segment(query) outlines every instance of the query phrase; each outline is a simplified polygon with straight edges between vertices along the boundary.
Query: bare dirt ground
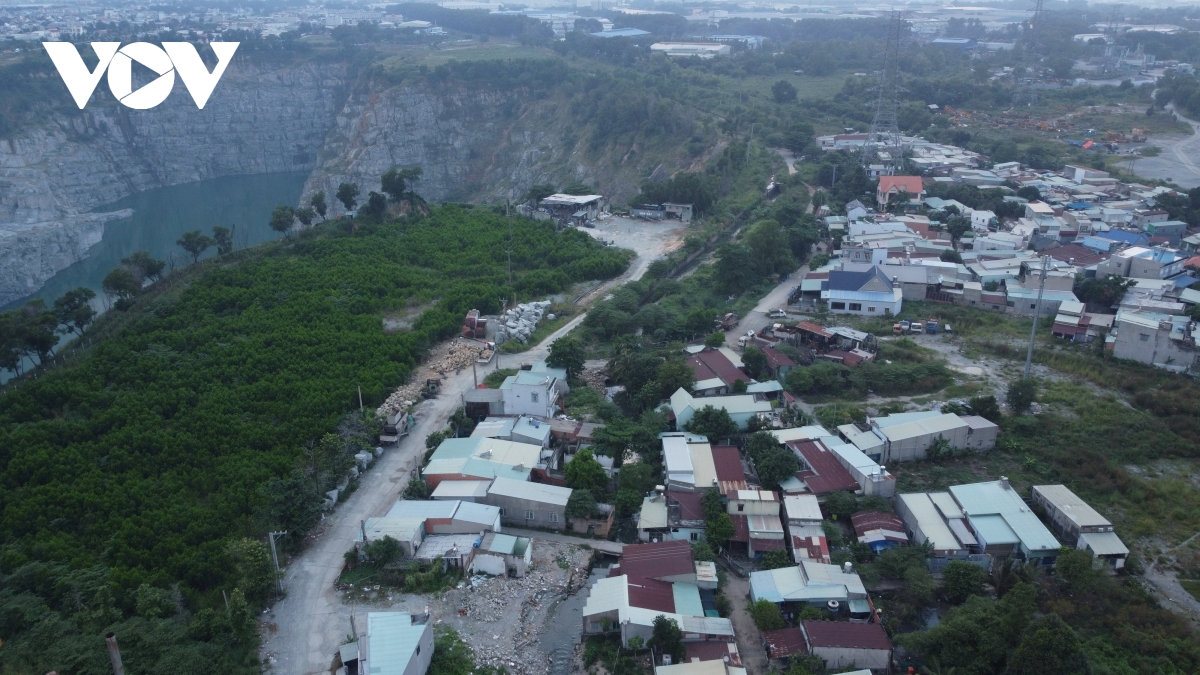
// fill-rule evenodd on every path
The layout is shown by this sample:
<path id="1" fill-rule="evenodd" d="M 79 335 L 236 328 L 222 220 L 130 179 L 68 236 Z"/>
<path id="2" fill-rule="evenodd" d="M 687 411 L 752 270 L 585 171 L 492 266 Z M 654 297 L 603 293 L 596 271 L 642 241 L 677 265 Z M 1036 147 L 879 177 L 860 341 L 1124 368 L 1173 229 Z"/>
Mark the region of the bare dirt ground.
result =
<path id="1" fill-rule="evenodd" d="M 333 655 L 350 630 L 349 616 L 354 609 L 333 587 L 343 565 L 343 555 L 352 545 L 361 520 L 384 514 L 399 497 L 423 456 L 425 436 L 444 428 L 449 417 L 461 404 L 461 394 L 475 385 L 470 367 L 445 375 L 440 396 L 415 406 L 416 427 L 396 447 L 389 449 L 359 481 L 359 488 L 335 508 L 308 537 L 308 549 L 287 564 L 284 579 L 286 597 L 268 610 L 261 625 L 263 637 L 260 656 L 269 671 L 283 675 L 313 675 L 330 672 Z M 625 274 L 599 286 L 580 300 L 578 315 L 538 345 L 519 355 L 519 362 L 545 358 L 551 343 L 574 329 L 584 319 L 586 305 L 615 286 L 641 277 L 651 262 L 681 245 L 685 230 L 677 221 L 658 223 L 614 217 L 601 222 L 597 228 L 583 230 L 593 236 L 638 253 Z M 414 383 L 439 375 L 430 368 L 448 348 L 448 342 L 431 350 L 431 357 L 414 373 Z M 512 356 L 498 356 L 506 366 L 517 360 Z M 513 642 L 496 641 L 510 649 Z M 481 368 L 477 377 L 485 376 Z"/>

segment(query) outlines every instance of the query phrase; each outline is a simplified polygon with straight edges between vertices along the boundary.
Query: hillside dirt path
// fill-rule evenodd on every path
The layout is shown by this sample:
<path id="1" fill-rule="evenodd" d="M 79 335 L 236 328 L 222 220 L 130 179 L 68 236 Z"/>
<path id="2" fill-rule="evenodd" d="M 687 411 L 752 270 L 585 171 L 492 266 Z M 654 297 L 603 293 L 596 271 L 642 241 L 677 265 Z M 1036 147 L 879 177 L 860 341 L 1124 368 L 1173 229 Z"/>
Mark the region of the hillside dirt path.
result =
<path id="1" fill-rule="evenodd" d="M 359 488 L 335 508 L 308 537 L 308 548 L 288 564 L 283 580 L 286 596 L 267 611 L 260 625 L 263 639 L 259 654 L 268 672 L 284 675 L 316 675 L 330 673 L 336 651 L 351 632 L 350 617 L 353 608 L 345 603 L 334 587 L 343 565 L 345 552 L 352 548 L 362 519 L 385 515 L 401 494 L 422 459 L 428 434 L 444 429 L 449 418 L 461 404 L 461 394 L 475 386 L 470 368 L 457 373 L 446 373 L 440 396 L 415 406 L 416 427 L 393 448 L 387 450 L 359 480 Z M 685 230 L 676 226 L 622 220 L 602 223 L 596 230 L 584 230 L 593 236 L 634 250 L 637 254 L 624 275 L 604 283 L 580 299 L 581 308 L 620 285 L 641 278 L 651 262 L 680 244 Z M 576 317 L 528 351 L 513 355 L 497 355 L 504 365 L 546 358 L 550 344 L 580 325 L 587 313 L 583 308 Z"/>

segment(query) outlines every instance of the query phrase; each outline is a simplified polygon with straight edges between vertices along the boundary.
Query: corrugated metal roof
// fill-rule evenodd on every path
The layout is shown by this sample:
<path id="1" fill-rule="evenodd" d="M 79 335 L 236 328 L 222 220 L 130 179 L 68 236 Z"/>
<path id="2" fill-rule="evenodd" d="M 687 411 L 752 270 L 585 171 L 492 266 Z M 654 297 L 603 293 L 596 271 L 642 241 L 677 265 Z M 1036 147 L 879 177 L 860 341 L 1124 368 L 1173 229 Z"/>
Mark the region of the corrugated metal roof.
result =
<path id="1" fill-rule="evenodd" d="M 412 614 L 400 612 L 369 612 L 367 619 L 367 665 L 372 675 L 403 675 L 414 655 L 424 633 L 428 628 L 427 624 L 412 624 Z"/>
<path id="2" fill-rule="evenodd" d="M 410 542 L 420 534 L 424 532 L 424 518 L 382 518 L 367 518 L 364 527 L 369 540 L 379 539 L 385 536 L 389 536 L 400 541 Z M 362 541 L 362 529 L 357 529 L 355 535 L 357 541 Z"/>
<path id="3" fill-rule="evenodd" d="M 704 616 L 704 610 L 697 584 L 682 582 L 676 582 L 672 584 L 675 613 L 690 616 Z"/>
<path id="4" fill-rule="evenodd" d="M 917 528 L 932 545 L 933 549 L 939 551 L 957 551 L 965 549 L 943 519 L 937 508 L 926 493 L 898 494 L 897 499 L 903 502 L 905 509 L 910 516 L 916 520 Z"/>
<path id="5" fill-rule="evenodd" d="M 1057 508 L 1074 523 L 1081 528 L 1103 526 L 1110 526 L 1113 524 L 1064 485 L 1042 485 L 1031 488 L 1035 494 L 1039 494 L 1049 503 Z"/>
<path id="6" fill-rule="evenodd" d="M 400 519 L 407 518 L 412 519 L 443 518 L 452 518 L 461 502 L 454 501 L 402 500 L 397 501 L 387 513 L 387 517 Z"/>
<path id="7" fill-rule="evenodd" d="M 822 427 L 815 425 L 810 425 L 802 427 L 772 430 L 769 432 L 781 443 L 797 440 L 814 440 L 829 435 L 829 432 Z"/>
<path id="8" fill-rule="evenodd" d="M 1096 556 L 1109 555 L 1128 555 L 1129 550 L 1114 532 L 1106 532 L 1102 533 L 1086 533 L 1081 535 L 1080 542 L 1092 551 Z"/>
<path id="9" fill-rule="evenodd" d="M 500 511 L 499 507 L 485 504 L 469 502 L 460 502 L 458 508 L 453 515 L 454 519 L 475 523 L 490 527 L 500 518 Z"/>
<path id="10" fill-rule="evenodd" d="M 481 548 L 487 551 L 503 555 L 512 555 L 517 547 L 518 538 L 511 535 L 499 533 L 491 533 L 484 540 Z"/>
<path id="11" fill-rule="evenodd" d="M 490 480 L 442 480 L 431 494 L 432 499 L 450 500 L 467 497 L 480 498 L 486 496 L 488 487 L 492 484 Z"/>
<path id="12" fill-rule="evenodd" d="M 788 520 L 807 521 L 822 521 L 822 516 L 818 499 L 815 495 L 795 495 L 783 497 L 784 507 Z"/>
<path id="13" fill-rule="evenodd" d="M 821 647 L 882 650 L 891 650 L 892 645 L 885 631 L 881 625 L 873 623 L 858 623 L 831 621 L 803 621 L 803 628 L 813 648 Z"/>
<path id="14" fill-rule="evenodd" d="M 1051 532 L 1038 519 L 1015 491 L 1010 488 L 1003 487 L 999 481 L 953 486 L 948 489 L 967 514 L 974 528 L 976 519 L 983 516 L 996 515 L 1001 516 L 1009 527 L 1018 537 L 1023 548 L 1028 552 L 1056 551 L 1061 545 Z M 981 536 L 988 537 L 981 532 Z"/>
<path id="15" fill-rule="evenodd" d="M 582 612 L 584 617 L 618 610 L 629 607 L 629 599 L 625 576 L 599 578 L 591 587 Z"/>
<path id="16" fill-rule="evenodd" d="M 489 489 L 489 495 L 494 494 L 509 497 L 522 499 L 561 506 L 566 505 L 572 490 L 567 488 L 540 483 L 534 483 L 526 481 L 519 481 L 506 478 L 497 477 Z"/>
<path id="17" fill-rule="evenodd" d="M 694 485 L 704 489 L 714 485 L 717 479 L 717 473 L 709 443 L 689 443 L 687 448 L 693 470 Z"/>

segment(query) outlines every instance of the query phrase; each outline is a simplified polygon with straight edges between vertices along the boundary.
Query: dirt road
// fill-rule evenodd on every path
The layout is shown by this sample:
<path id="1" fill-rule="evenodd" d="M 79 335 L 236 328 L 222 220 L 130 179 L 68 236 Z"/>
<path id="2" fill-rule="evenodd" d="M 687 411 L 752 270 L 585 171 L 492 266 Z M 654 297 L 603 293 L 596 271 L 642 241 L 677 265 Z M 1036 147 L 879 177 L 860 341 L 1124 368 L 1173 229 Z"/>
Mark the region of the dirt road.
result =
<path id="1" fill-rule="evenodd" d="M 1193 134 L 1188 136 L 1175 135 L 1151 137 L 1148 143 L 1160 148 L 1162 152 L 1156 157 L 1147 157 L 1139 158 L 1135 166 L 1135 172 L 1142 177 L 1156 179 L 1168 179 L 1181 186 L 1189 189 L 1200 186 L 1200 124 L 1184 117 L 1175 110 L 1175 115 L 1182 121 L 1193 127 Z"/>
<path id="2" fill-rule="evenodd" d="M 349 619 L 351 611 L 333 587 L 343 565 L 343 554 L 352 547 L 361 519 L 383 515 L 399 497 L 424 453 L 426 435 L 445 428 L 446 422 L 461 403 L 461 394 L 474 386 L 470 369 L 459 373 L 446 375 L 440 397 L 420 403 L 414 411 L 418 424 L 395 448 L 389 449 L 359 481 L 359 487 L 316 528 L 311 546 L 288 566 L 283 580 L 287 596 L 268 611 L 264 623 L 264 637 L 260 655 L 272 672 L 284 675 L 310 675 L 328 673 L 336 650 L 350 630 Z M 615 286 L 641 277 L 650 263 L 677 245 L 684 233 L 678 224 L 646 223 L 615 218 L 594 230 L 585 230 L 594 236 L 634 250 L 638 255 L 625 274 L 598 287 L 587 298 L 601 297 Z M 550 344 L 579 325 L 587 314 L 583 312 L 532 349 L 521 354 L 522 362 L 546 357 Z"/>
<path id="3" fill-rule="evenodd" d="M 724 591 L 732 606 L 730 619 L 733 624 L 739 652 L 743 665 L 749 675 L 762 675 L 767 672 L 768 660 L 762 639 L 762 635 L 749 613 L 749 580 L 729 573 Z"/>

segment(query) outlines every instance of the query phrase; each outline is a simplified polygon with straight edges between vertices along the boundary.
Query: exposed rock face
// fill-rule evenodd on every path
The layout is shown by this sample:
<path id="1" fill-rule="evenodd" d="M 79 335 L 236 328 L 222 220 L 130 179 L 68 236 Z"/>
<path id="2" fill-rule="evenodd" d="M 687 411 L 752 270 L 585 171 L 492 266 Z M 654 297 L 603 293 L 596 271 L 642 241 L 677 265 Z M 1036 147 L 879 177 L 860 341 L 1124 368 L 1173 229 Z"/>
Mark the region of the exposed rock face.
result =
<path id="1" fill-rule="evenodd" d="M 346 71 L 342 65 L 302 65 L 274 70 L 236 63 L 229 68 L 204 110 L 198 110 L 178 81 L 173 95 L 158 108 L 139 112 L 95 98 L 85 111 L 56 115 L 10 139 L 0 140 L 0 305 L 33 292 L 53 274 L 80 259 L 100 238 L 106 218 L 92 210 L 139 191 L 229 175 L 309 170 L 315 165 L 318 151 L 344 102 Z"/>
<path id="2" fill-rule="evenodd" d="M 371 190 L 380 191 L 380 177 L 389 167 L 421 166 L 425 174 L 415 188 L 427 201 L 515 201 L 534 183 L 581 181 L 599 186 L 615 201 L 635 195 L 639 177 L 650 174 L 661 157 L 643 166 L 638 147 L 620 148 L 606 160 L 587 161 L 566 110 L 521 90 L 426 84 L 392 86 L 363 84 L 345 63 L 287 65 L 275 68 L 234 61 L 203 111 L 197 110 L 181 84 L 159 108 L 140 112 L 94 99 L 85 111 L 58 114 L 0 143 L 0 306 L 36 291 L 51 275 L 84 257 L 103 232 L 103 222 L 115 216 L 93 213 L 97 208 L 143 190 L 231 175 L 309 171 L 303 198 L 324 189 L 331 217 L 345 212 L 335 197 L 340 182 L 357 182 L 362 204 Z"/>

